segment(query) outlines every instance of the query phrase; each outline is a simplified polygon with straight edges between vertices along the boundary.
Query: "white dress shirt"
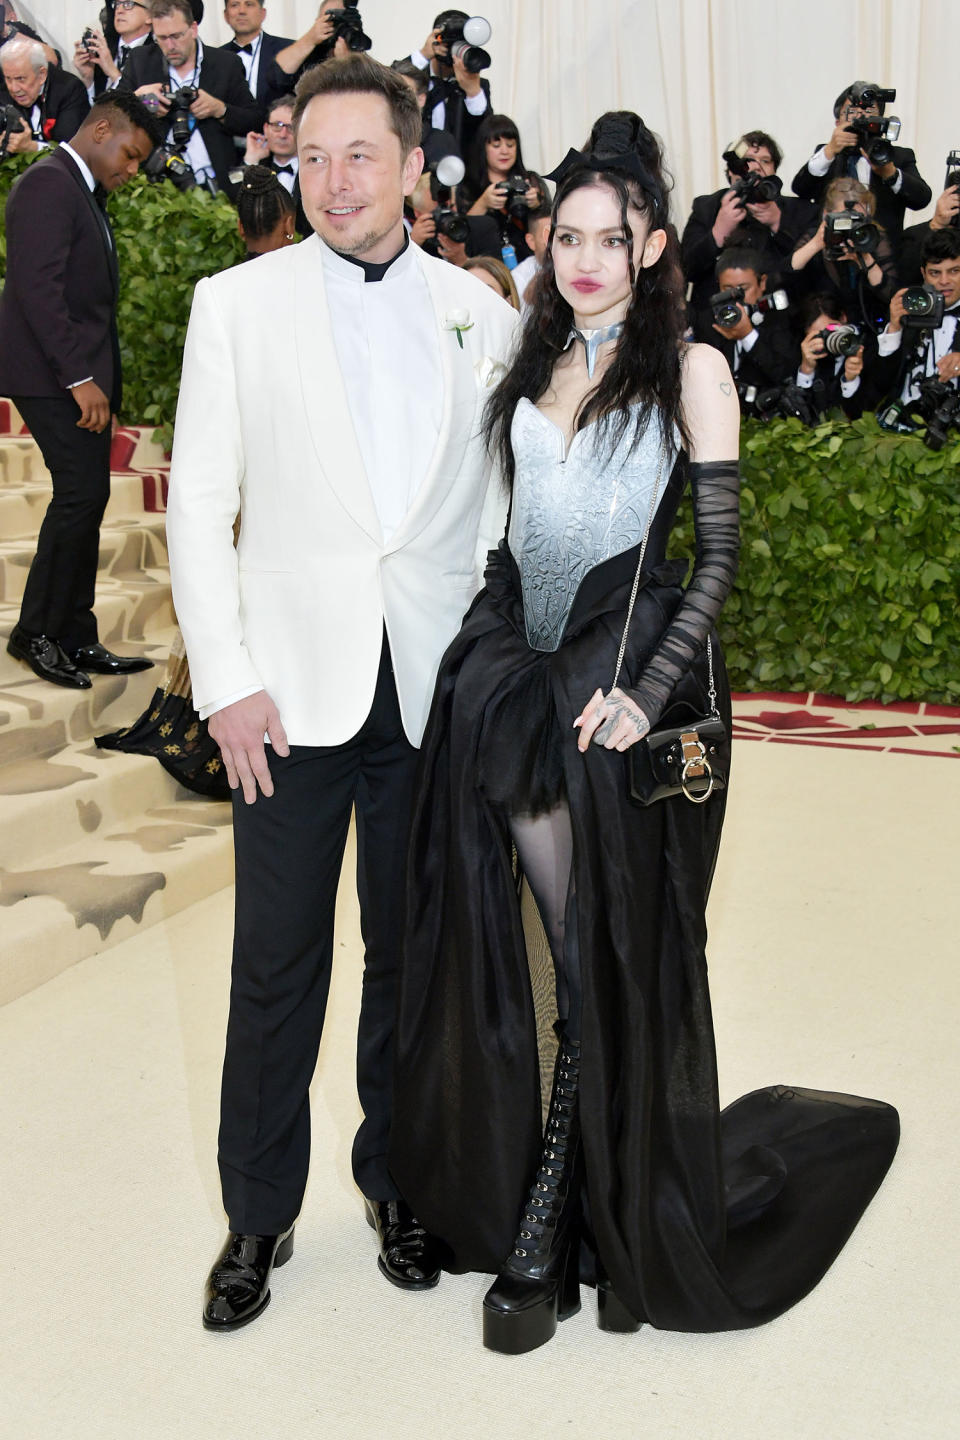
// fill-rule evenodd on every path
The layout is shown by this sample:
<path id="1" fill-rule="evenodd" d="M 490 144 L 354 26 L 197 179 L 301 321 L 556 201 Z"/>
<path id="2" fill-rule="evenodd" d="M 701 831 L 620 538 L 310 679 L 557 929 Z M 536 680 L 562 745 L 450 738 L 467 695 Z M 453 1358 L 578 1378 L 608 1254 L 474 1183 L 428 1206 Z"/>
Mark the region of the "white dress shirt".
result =
<path id="1" fill-rule="evenodd" d="M 254 42 L 249 42 L 252 46 L 251 53 L 246 53 L 240 50 L 233 51 L 243 66 L 248 87 L 255 98 L 258 81 L 263 34 L 262 31 Z"/>
<path id="2" fill-rule="evenodd" d="M 810 174 L 817 177 L 825 176 L 833 162 L 826 154 L 825 146 L 821 146 L 808 161 L 807 167 Z M 861 154 L 857 161 L 857 170 L 856 177 L 865 188 L 869 188 L 873 172 L 869 160 Z M 888 185 L 892 193 L 899 193 L 902 186 L 902 172 L 897 168 L 894 181 Z"/>
<path id="3" fill-rule="evenodd" d="M 924 376 L 929 377 L 938 375 L 936 363 L 952 349 L 960 312 L 960 305 L 945 313 L 941 326 L 929 333 L 931 342 L 927 344 L 924 359 Z M 892 355 L 900 349 L 903 337 L 903 330 L 884 329 L 878 337 L 878 352 L 883 357 Z M 917 398 L 918 388 L 913 372 L 905 377 L 901 398 L 904 402 Z"/>
<path id="4" fill-rule="evenodd" d="M 280 184 L 292 195 L 298 174 L 299 166 L 299 157 L 295 154 L 291 157 L 281 161 L 277 156 L 272 157 L 275 165 L 290 166 L 290 171 L 286 173 L 278 173 L 277 178 Z"/>
<path id="5" fill-rule="evenodd" d="M 214 179 L 214 169 L 206 146 L 196 120 L 191 116 L 191 120 L 194 126 L 183 156 L 194 172 L 198 183 L 202 185 L 207 179 Z M 200 87 L 200 73 L 203 61 L 203 46 L 198 37 L 195 64 L 189 74 L 179 73 L 170 65 L 168 71 L 171 93 L 186 85 Z M 168 126 L 172 112 L 168 111 L 166 121 Z"/>
<path id="6" fill-rule="evenodd" d="M 128 41 L 121 38 L 119 42 L 114 60 L 121 73 L 128 55 L 131 51 L 141 46 L 150 38 L 151 32 L 148 30 L 142 35 L 132 40 Z M 116 88 L 120 82 L 119 76 L 117 79 L 108 78 L 105 85 L 107 90 Z M 95 98 L 95 87 L 92 82 L 87 88 L 88 99 L 92 105 Z"/>
<path id="7" fill-rule="evenodd" d="M 465 107 L 468 113 L 474 116 L 480 116 L 486 112 L 488 103 L 486 94 L 482 88 L 476 96 L 465 96 Z M 432 128 L 446 129 L 446 114 L 445 101 L 440 101 L 431 108 L 430 117 Z M 423 70 L 429 69 L 430 63 L 418 50 L 411 53 L 409 58 L 418 69 Z"/>

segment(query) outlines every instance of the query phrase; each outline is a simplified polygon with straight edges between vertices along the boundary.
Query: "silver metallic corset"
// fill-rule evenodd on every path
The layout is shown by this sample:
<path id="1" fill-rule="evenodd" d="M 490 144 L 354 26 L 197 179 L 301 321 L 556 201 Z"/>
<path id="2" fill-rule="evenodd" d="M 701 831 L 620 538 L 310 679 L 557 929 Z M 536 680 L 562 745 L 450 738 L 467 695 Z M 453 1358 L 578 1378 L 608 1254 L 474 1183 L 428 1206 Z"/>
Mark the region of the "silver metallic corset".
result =
<path id="1" fill-rule="evenodd" d="M 527 640 L 533 650 L 556 651 L 580 583 L 590 569 L 641 542 L 659 469 L 658 505 L 666 488 L 677 446 L 677 436 L 667 449 L 658 424 L 650 423 L 635 448 L 631 448 L 633 425 L 611 452 L 603 442 L 603 427 L 592 424 L 577 432 L 565 454 L 565 436 L 528 399 L 522 398 L 515 409 L 511 430 L 515 472 L 508 542 L 520 572 Z"/>

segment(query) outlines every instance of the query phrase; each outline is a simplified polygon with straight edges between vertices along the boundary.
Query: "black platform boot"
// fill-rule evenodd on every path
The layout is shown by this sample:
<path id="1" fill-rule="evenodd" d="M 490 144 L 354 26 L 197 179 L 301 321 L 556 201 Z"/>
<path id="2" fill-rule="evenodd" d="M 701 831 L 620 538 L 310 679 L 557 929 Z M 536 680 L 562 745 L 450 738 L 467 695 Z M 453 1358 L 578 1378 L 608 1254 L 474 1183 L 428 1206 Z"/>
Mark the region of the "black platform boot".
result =
<path id="1" fill-rule="evenodd" d="M 558 1322 L 579 1311 L 579 1171 L 580 1134 L 578 1104 L 580 1046 L 561 1038 L 544 1138 L 544 1149 L 514 1248 L 483 1301 L 483 1338 L 485 1347 L 503 1353 L 522 1354 L 547 1342 L 555 1333 Z"/>

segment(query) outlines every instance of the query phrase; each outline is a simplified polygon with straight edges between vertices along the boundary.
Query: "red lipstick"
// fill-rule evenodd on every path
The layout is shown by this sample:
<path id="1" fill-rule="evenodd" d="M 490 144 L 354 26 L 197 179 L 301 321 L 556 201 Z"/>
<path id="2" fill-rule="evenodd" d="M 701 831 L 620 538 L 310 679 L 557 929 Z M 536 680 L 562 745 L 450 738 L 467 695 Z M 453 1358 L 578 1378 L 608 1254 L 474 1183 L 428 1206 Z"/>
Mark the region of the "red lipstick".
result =
<path id="1" fill-rule="evenodd" d="M 602 288 L 602 284 L 586 279 L 571 282 L 573 288 L 582 293 L 592 293 Z"/>

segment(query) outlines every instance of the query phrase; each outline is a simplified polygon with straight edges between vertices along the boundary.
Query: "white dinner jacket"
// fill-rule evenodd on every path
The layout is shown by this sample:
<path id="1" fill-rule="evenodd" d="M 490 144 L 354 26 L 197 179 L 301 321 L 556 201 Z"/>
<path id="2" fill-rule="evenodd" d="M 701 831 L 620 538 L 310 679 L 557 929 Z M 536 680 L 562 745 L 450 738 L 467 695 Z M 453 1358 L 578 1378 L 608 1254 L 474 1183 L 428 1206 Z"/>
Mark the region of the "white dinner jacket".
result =
<path id="1" fill-rule="evenodd" d="M 196 288 L 185 348 L 171 472 L 167 529 L 174 603 L 185 640 L 197 709 L 260 686 L 275 700 L 290 744 L 341 744 L 358 732 L 372 704 L 386 624 L 405 732 L 416 746 L 422 737 L 440 659 L 480 585 L 485 554 L 503 535 L 506 503 L 478 432 L 483 403 L 509 357 L 517 321 L 514 310 L 470 274 L 416 250 L 435 310 L 443 387 L 442 423 L 432 461 L 397 532 L 385 543 L 351 419 L 327 310 L 321 242 L 315 237 L 200 281 Z M 239 542 L 233 546 L 233 523 L 241 513 Z M 459 332 L 448 327 L 454 317 L 470 327 Z"/>

